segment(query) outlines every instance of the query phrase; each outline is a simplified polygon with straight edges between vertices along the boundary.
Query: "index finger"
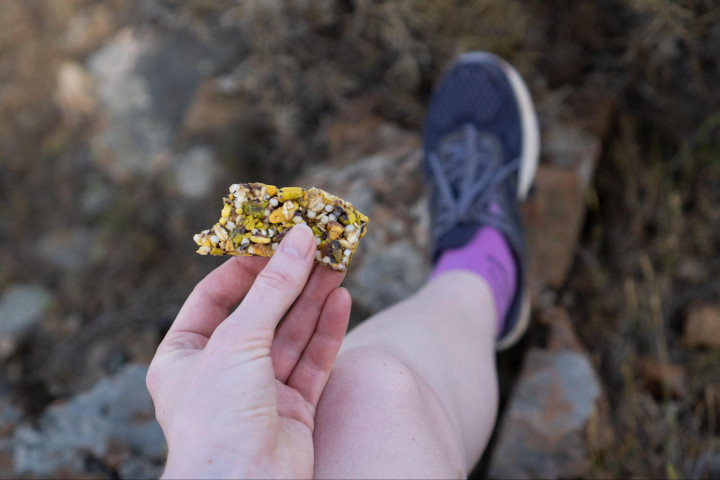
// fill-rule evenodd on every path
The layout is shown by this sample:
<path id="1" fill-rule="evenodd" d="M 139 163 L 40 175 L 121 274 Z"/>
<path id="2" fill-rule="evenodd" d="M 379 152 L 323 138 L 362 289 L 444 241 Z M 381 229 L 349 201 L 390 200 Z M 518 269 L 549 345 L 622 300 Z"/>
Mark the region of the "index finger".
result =
<path id="1" fill-rule="evenodd" d="M 168 332 L 168 336 L 178 333 L 192 333 L 209 338 L 217 326 L 227 317 L 229 313 L 247 293 L 258 274 L 268 261 L 258 257 L 232 257 L 211 272 L 197 284 L 185 302 Z"/>

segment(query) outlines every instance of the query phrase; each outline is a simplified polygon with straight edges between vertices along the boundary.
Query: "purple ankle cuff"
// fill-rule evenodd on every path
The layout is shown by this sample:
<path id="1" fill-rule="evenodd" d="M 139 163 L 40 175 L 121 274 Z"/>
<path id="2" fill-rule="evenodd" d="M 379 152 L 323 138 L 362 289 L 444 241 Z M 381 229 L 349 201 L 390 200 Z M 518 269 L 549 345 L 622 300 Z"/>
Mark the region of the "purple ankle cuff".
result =
<path id="1" fill-rule="evenodd" d="M 498 314 L 497 325 L 499 335 L 503 328 L 505 319 L 515 293 L 517 277 L 517 267 L 515 258 L 503 234 L 495 228 L 489 226 L 485 226 L 480 228 L 469 242 L 460 248 L 445 250 L 440 256 L 431 274 L 430 278 L 451 270 L 460 269 L 470 271 L 477 274 L 486 280 L 492 290 Z"/>

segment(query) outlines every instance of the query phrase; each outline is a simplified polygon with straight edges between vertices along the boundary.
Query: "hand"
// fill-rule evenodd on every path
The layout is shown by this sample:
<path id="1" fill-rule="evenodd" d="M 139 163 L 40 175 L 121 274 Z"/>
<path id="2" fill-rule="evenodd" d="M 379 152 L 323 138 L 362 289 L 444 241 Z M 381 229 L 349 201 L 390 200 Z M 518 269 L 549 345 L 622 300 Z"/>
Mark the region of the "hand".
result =
<path id="1" fill-rule="evenodd" d="M 147 384 L 155 405 L 157 417 L 167 439 L 169 451 L 164 477 L 200 478 L 247 477 L 312 478 L 314 457 L 313 436 L 315 411 L 348 325 L 351 299 L 347 290 L 338 287 L 344 275 L 320 266 L 313 269 L 315 242 L 310 229 L 301 224 L 292 228 L 270 260 L 254 257 L 234 257 L 213 271 L 195 287 L 158 349 L 148 371 Z M 233 313 L 228 312 L 243 299 Z"/>

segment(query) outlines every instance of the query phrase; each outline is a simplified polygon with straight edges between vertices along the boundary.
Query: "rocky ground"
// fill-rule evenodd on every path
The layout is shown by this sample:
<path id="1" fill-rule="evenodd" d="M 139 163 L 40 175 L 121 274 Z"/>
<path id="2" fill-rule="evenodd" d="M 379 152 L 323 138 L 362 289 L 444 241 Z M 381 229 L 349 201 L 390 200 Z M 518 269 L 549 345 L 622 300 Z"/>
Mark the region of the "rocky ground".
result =
<path id="1" fill-rule="evenodd" d="M 353 324 L 420 287 L 429 270 L 426 198 L 421 176 L 418 129 L 432 86 L 454 55 L 470 49 L 492 50 L 513 62 L 527 79 L 535 99 L 542 129 L 542 161 L 525 209 L 535 322 L 521 344 L 499 356 L 502 417 L 474 476 L 571 478 L 609 476 L 720 477 L 720 355 L 720 68 L 720 10 L 707 1 L 634 0 L 561 2 L 320 0 L 316 2 L 151 0 L 140 2 L 77 0 L 44 2 L 4 1 L 0 6 L 0 360 L 0 477 L 154 477 L 161 471 L 165 448 L 143 381 L 147 363 L 193 284 L 222 260 L 194 255 L 192 234 L 212 224 L 230 179 L 323 187 L 354 202 L 373 222 L 345 283 L 353 295 Z"/>

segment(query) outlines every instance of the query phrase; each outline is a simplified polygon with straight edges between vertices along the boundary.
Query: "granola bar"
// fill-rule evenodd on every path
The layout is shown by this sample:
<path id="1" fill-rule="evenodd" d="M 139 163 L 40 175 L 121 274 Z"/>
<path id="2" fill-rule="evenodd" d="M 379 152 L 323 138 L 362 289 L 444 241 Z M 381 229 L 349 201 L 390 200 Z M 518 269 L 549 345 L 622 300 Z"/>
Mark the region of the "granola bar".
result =
<path id="1" fill-rule="evenodd" d="M 343 271 L 347 269 L 361 239 L 366 233 L 368 217 L 358 211 L 348 202 L 317 188 L 305 189 L 297 187 L 277 187 L 260 183 L 231 184 L 229 195 L 223 199 L 223 207 L 219 221 L 212 228 L 195 235 L 194 240 L 199 247 L 197 251 L 200 255 L 272 256 L 282 239 L 293 225 L 306 223 L 313 231 L 317 245 L 315 261 L 337 271 Z"/>

